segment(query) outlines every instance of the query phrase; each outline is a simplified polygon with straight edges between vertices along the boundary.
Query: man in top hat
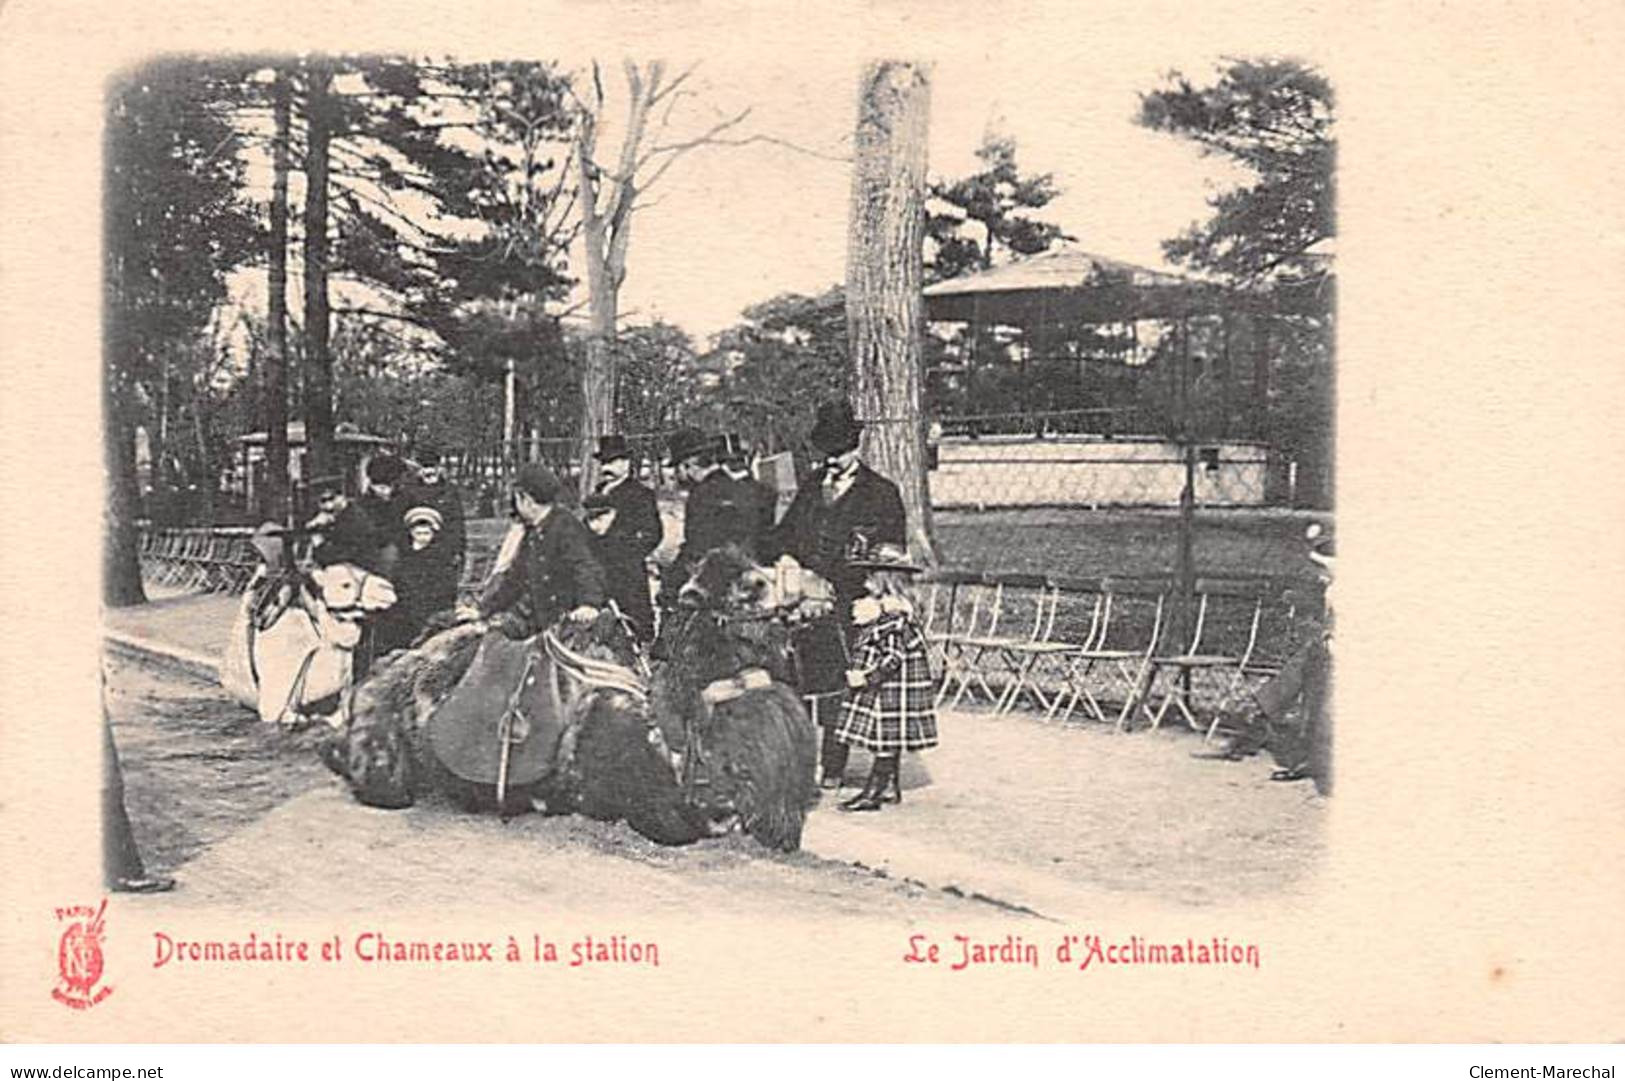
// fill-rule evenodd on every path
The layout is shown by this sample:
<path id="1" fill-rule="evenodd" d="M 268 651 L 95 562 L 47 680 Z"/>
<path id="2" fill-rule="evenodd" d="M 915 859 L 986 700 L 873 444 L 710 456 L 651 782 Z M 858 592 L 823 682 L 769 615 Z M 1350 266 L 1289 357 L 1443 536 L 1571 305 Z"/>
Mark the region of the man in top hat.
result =
<path id="1" fill-rule="evenodd" d="M 645 643 L 653 637 L 654 624 L 647 560 L 663 539 L 663 528 L 653 491 L 631 477 L 632 465 L 629 447 L 623 434 L 601 436 L 595 456 L 600 464 L 601 478 L 595 491 L 583 503 L 597 556 L 606 573 L 608 595 L 632 624 L 635 636 Z"/>
<path id="2" fill-rule="evenodd" d="M 886 543 L 906 549 L 905 514 L 898 486 L 857 460 L 861 429 L 846 401 L 833 401 L 819 407 L 810 439 L 818 461 L 816 479 L 802 485 L 781 521 L 768 536 L 760 557 L 764 561 L 790 556 L 831 583 L 836 593 L 835 612 L 800 629 L 794 643 L 800 690 L 807 697 L 814 721 L 824 729 L 821 756 L 827 772 L 839 774 L 834 734 L 846 682 L 847 657 L 853 626 L 851 616 L 853 603 L 864 591 L 866 569 L 849 564 L 848 553 Z"/>
<path id="3" fill-rule="evenodd" d="M 778 496 L 776 490 L 756 479 L 750 469 L 746 444 L 737 433 L 726 433 L 717 437 L 717 458 L 722 470 L 734 485 L 741 505 L 745 506 L 747 516 L 751 519 L 755 546 L 759 551 L 763 546 L 763 540 L 775 524 L 775 514 Z"/>
<path id="4" fill-rule="evenodd" d="M 418 476 L 416 482 L 407 486 L 405 502 L 408 508 L 428 507 L 434 509 L 440 517 L 440 525 L 433 546 L 438 556 L 445 560 L 455 581 L 461 581 L 466 556 L 466 526 L 462 491 L 445 477 L 440 449 L 430 444 L 416 449 L 414 456 L 418 464 Z"/>
<path id="5" fill-rule="evenodd" d="M 722 470 L 716 459 L 717 443 L 694 428 L 683 428 L 671 440 L 669 464 L 675 467 L 680 485 L 689 490 L 684 513 L 684 539 L 672 567 L 665 577 L 662 588 L 662 607 L 670 609 L 675 607 L 676 596 L 692 571 L 709 551 L 730 543 L 736 543 L 755 559 L 758 540 L 753 499 L 747 497 Z"/>
<path id="6" fill-rule="evenodd" d="M 404 520 L 405 512 L 411 508 L 401 484 L 406 465 L 397 457 L 390 454 L 378 454 L 369 459 L 366 466 L 368 488 L 357 503 L 370 519 L 378 544 L 377 564 L 373 569 L 387 576 L 391 574 L 400 552 L 407 544 Z"/>
<path id="7" fill-rule="evenodd" d="M 816 483 L 803 483 L 783 518 L 771 532 L 760 556 L 765 561 L 787 554 L 835 585 L 843 622 L 851 601 L 863 591 L 862 574 L 847 566 L 846 556 L 856 540 L 861 548 L 886 543 L 907 547 L 905 513 L 898 486 L 857 459 L 861 428 L 845 400 L 820 405 L 810 438 L 817 460 Z"/>
<path id="8" fill-rule="evenodd" d="M 306 527 L 311 535 L 311 557 L 319 567 L 349 562 L 371 572 L 380 572 L 380 539 L 371 515 L 349 500 L 344 491 L 343 476 L 336 474 L 314 478 L 310 487 L 318 505 L 318 513 L 309 520 Z"/>
<path id="9" fill-rule="evenodd" d="M 580 622 L 592 622 L 606 599 L 604 571 L 591 551 L 587 527 L 558 505 L 563 489 L 558 477 L 544 465 L 533 463 L 520 467 L 513 484 L 514 508 L 519 520 L 517 547 L 505 563 L 499 552 L 499 566 L 476 608 L 480 619 L 501 619 L 501 629 L 510 638 L 529 638 L 564 617 Z"/>

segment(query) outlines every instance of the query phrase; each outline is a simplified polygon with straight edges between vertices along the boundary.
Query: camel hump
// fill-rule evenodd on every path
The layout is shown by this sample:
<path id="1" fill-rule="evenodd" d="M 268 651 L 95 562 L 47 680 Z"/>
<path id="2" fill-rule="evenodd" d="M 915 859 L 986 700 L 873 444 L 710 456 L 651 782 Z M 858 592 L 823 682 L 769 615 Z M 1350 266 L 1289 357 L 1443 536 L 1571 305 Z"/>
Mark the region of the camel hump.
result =
<path id="1" fill-rule="evenodd" d="M 511 640 L 497 631 L 485 634 L 466 673 L 430 717 L 427 728 L 429 750 L 446 769 L 463 780 L 480 784 L 497 784 L 503 758 L 503 721 L 511 707 L 517 707 L 507 755 L 507 785 L 520 786 L 534 783 L 552 772 L 564 726 L 564 708 L 554 682 L 552 662 L 538 651 L 535 640 Z"/>

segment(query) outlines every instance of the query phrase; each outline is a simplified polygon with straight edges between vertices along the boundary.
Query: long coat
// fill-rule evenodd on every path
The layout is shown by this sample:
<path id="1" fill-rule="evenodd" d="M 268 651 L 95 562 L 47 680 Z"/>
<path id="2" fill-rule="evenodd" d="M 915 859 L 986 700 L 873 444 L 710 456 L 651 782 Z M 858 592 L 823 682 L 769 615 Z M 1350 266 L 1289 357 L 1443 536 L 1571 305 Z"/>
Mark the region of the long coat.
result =
<path id="1" fill-rule="evenodd" d="M 504 629 L 510 638 L 531 637 L 580 605 L 603 606 L 606 599 L 604 570 L 592 552 L 588 528 L 561 507 L 553 507 L 539 527 L 528 527 L 516 558 L 488 586 L 478 605 L 481 616 L 487 618 L 507 612 L 514 613 L 512 624 Z"/>
<path id="2" fill-rule="evenodd" d="M 737 481 L 719 467 L 706 476 L 689 492 L 684 513 L 684 539 L 663 587 L 663 603 L 670 606 L 691 573 L 709 551 L 730 543 L 737 544 L 753 558 L 759 558 L 759 525 L 761 514 L 757 492 L 749 481 Z"/>
<path id="3" fill-rule="evenodd" d="M 370 492 L 356 500 L 355 506 L 370 518 L 378 550 L 374 569 L 388 577 L 393 577 L 395 563 L 402 551 L 409 547 L 404 520 L 405 513 L 409 508 L 404 491 L 396 490 L 386 500 Z"/>
<path id="4" fill-rule="evenodd" d="M 864 572 L 849 570 L 845 558 L 853 533 L 862 533 L 871 545 L 883 542 L 906 544 L 905 514 L 899 490 L 891 481 L 860 462 L 850 486 L 836 499 L 828 500 L 819 476 L 802 485 L 783 518 L 767 536 L 759 557 L 767 563 L 786 553 L 834 585 L 837 603 L 834 615 L 803 628 L 796 636 L 796 655 L 799 685 L 804 694 L 819 695 L 837 693 L 843 688 L 846 663 L 845 641 L 850 637 L 850 613 L 852 601 L 863 592 Z"/>
<path id="5" fill-rule="evenodd" d="M 900 492 L 894 483 L 860 462 L 852 483 L 840 497 L 827 502 L 824 487 L 817 479 L 802 485 L 783 518 L 769 534 L 759 558 L 768 563 L 786 553 L 833 584 L 841 604 L 842 620 L 846 620 L 851 600 L 862 592 L 863 573 L 849 570 L 844 559 L 854 533 L 861 533 L 871 545 L 886 542 L 906 546 L 906 519 Z"/>
<path id="6" fill-rule="evenodd" d="M 765 551 L 767 537 L 775 525 L 778 494 L 773 487 L 756 479 L 747 469 L 735 470 L 724 467 L 724 472 L 742 493 L 749 492 L 748 496 L 741 496 L 741 500 L 749 498 L 749 506 L 744 515 L 752 520 L 756 546 L 761 551 Z"/>
<path id="7" fill-rule="evenodd" d="M 859 630 L 853 652 L 852 667 L 865 675 L 867 683 L 849 693 L 835 739 L 881 755 L 920 750 L 938 745 L 938 733 L 934 707 L 935 689 L 927 647 L 921 628 L 911 612 L 891 612 Z"/>
<path id="8" fill-rule="evenodd" d="M 650 596 L 647 560 L 663 539 L 663 528 L 653 490 L 630 478 L 600 490 L 599 495 L 616 513 L 606 533 L 592 537 L 594 550 L 606 573 L 608 594 L 636 627 L 640 636 L 647 640 L 653 634 L 653 610 Z"/>
<path id="9" fill-rule="evenodd" d="M 391 579 L 397 598 L 394 605 L 380 613 L 376 620 L 375 648 L 378 655 L 409 646 L 425 626 L 430 616 L 456 605 L 458 581 L 455 570 L 439 547 L 444 538 L 437 535 L 434 541 L 422 550 L 407 547 L 397 559 Z"/>

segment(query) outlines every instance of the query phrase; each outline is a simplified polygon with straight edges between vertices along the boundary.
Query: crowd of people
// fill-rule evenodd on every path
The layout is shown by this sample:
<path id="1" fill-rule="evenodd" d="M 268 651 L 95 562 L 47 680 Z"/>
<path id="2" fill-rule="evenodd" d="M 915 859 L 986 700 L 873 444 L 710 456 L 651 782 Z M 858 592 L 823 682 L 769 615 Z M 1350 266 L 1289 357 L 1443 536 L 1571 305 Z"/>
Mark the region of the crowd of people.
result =
<path id="1" fill-rule="evenodd" d="M 377 456 L 366 465 L 367 491 L 351 500 L 336 475 L 312 482 L 319 512 L 307 523 L 315 563 L 349 562 L 391 579 L 399 599 L 377 624 L 358 664 L 413 643 L 438 614 L 451 609 L 459 620 L 482 620 L 511 638 L 527 638 L 559 620 L 593 621 L 610 605 L 644 648 L 653 642 L 661 613 L 676 609 L 679 591 L 708 551 L 734 544 L 758 564 L 807 569 L 832 584 L 833 612 L 798 626 L 793 640 L 796 677 L 821 736 L 821 785 L 841 789 L 850 747 L 873 755 L 871 776 L 842 809 L 870 812 L 899 799 L 898 754 L 928 748 L 937 742 L 929 664 L 922 631 L 907 598 L 906 577 L 922 569 L 908 560 L 905 508 L 897 485 L 858 459 L 862 427 L 847 402 L 821 405 L 810 436 L 817 469 L 779 516 L 779 492 L 752 476 L 747 445 L 737 434 L 681 429 L 670 438 L 666 463 L 685 492 L 682 541 L 671 564 L 658 568 L 651 559 L 665 532 L 653 489 L 633 475 L 631 450 L 623 435 L 603 436 L 595 449 L 600 479 L 577 515 L 568 508 L 563 481 L 543 463 L 524 464 L 512 478 L 509 510 L 514 521 L 498 549 L 490 576 L 477 597 L 459 602 L 457 593 L 467 547 L 462 495 L 444 475 L 434 449 L 420 452 L 417 478 L 394 456 Z"/>

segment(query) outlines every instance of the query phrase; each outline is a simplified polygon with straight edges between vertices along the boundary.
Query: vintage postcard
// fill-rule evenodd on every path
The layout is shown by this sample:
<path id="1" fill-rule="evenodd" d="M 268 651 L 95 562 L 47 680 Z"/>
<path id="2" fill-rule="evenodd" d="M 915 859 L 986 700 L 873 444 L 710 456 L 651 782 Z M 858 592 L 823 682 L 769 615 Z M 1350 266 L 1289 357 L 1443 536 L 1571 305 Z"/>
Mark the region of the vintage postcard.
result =
<path id="1" fill-rule="evenodd" d="M 56 5 L 16 0 L 0 9 L 4 546 L 0 567 L 13 619 L 4 647 L 0 1038 L 10 1042 L 1615 1042 L 1625 1036 L 1622 836 L 1618 381 L 1606 323 L 1620 292 L 1621 13 L 1604 5 L 846 5 L 811 12 L 790 4 Z"/>

